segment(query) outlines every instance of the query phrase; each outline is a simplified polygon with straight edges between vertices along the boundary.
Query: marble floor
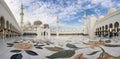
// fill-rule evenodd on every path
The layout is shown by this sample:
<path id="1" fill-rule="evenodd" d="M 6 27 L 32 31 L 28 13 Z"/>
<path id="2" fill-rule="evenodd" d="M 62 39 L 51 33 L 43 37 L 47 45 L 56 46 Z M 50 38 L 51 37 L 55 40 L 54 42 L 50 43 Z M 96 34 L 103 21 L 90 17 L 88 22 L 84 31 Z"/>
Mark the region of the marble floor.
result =
<path id="1" fill-rule="evenodd" d="M 17 54 L 9 51 L 13 50 L 17 50 L 16 49 L 15 47 L 7 47 L 7 43 L 11 43 L 17 41 L 21 41 L 21 39 L 24 39 L 25 41 L 38 40 L 42 40 L 47 41 L 48 44 L 45 43 L 47 42 L 43 43 L 38 43 L 41 45 L 45 45 L 40 47 L 42 47 L 42 49 L 38 49 L 34 48 L 29 50 L 36 52 L 39 55 L 34 56 L 30 55 L 23 51 L 21 54 L 22 54 L 22 58 L 20 59 L 97 59 L 100 55 L 102 52 L 100 48 L 98 47 L 102 47 L 105 51 L 106 52 L 112 56 L 116 57 L 120 56 L 120 47 L 116 46 L 118 47 L 113 46 L 115 47 L 108 47 L 104 46 L 104 44 L 92 46 L 88 44 L 87 46 L 87 43 L 91 40 L 85 37 L 84 36 L 84 40 L 82 36 L 62 36 L 58 38 L 59 37 L 55 38 L 57 37 L 43 38 L 39 38 L 28 36 L 30 37 L 18 37 L 10 38 L 0 39 L 0 59 L 12 59 L 11 57 L 15 54 Z M 47 56 L 50 56 L 54 54 L 55 53 L 60 52 L 58 51 L 52 51 L 48 49 L 44 48 L 47 47 L 59 47 L 64 49 L 62 50 L 74 50 L 76 48 L 76 50 L 74 52 L 76 53 L 68 57 L 63 56 L 65 57 L 62 57 L 58 56 L 58 58 L 56 57 L 51 58 L 47 58 Z M 120 45 L 120 42 L 114 43 L 112 42 L 107 44 L 113 44 L 113 45 L 115 44 Z M 69 47 L 71 46 L 66 44 L 71 44 L 72 46 L 73 47 Z M 78 50 L 77 48 L 75 47 L 78 47 Z M 100 58 L 98 59 L 103 59 L 101 58 Z M 49 42 L 51 43 L 48 43 Z M 83 56 L 80 56 L 81 55 Z"/>

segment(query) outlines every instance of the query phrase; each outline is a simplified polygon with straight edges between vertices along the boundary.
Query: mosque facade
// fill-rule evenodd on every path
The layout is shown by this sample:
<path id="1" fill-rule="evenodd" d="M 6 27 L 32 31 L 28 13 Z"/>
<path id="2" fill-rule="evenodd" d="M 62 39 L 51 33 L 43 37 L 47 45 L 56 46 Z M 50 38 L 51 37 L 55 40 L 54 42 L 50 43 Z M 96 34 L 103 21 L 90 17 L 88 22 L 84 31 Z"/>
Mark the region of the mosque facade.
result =
<path id="1" fill-rule="evenodd" d="M 35 20 L 37 21 L 34 21 L 33 25 L 28 21 L 24 24 L 22 29 L 24 33 L 22 34 L 25 35 L 37 35 L 39 37 L 45 36 L 49 36 L 50 35 L 50 31 L 49 26 L 48 24 L 41 24 L 43 23 L 39 20 Z"/>
<path id="2" fill-rule="evenodd" d="M 0 38 L 9 37 L 19 35 L 23 34 L 22 33 L 22 31 L 17 22 L 14 16 L 11 11 L 7 5 L 4 0 L 0 0 Z"/>
<path id="3" fill-rule="evenodd" d="M 20 7 L 21 12 L 20 10 L 20 15 L 21 23 L 20 21 L 21 28 L 23 32 L 21 33 L 24 35 L 35 35 L 39 37 L 45 36 L 46 38 L 46 36 L 49 37 L 50 35 L 50 33 L 49 24 L 44 24 L 39 20 L 34 21 L 32 25 L 28 20 L 25 24 L 24 21 L 24 10 L 23 6 L 24 6 L 22 2 L 21 4 L 21 9 Z"/>
<path id="4" fill-rule="evenodd" d="M 111 39 L 115 37 L 120 37 L 119 34 L 120 36 L 120 24 L 119 26 L 120 22 L 120 10 L 116 10 L 115 8 L 111 8 L 108 12 L 109 13 L 105 16 L 101 16 L 103 15 L 99 16 L 99 18 L 95 17 L 97 16 L 91 15 L 91 16 L 88 22 L 87 21 L 87 25 L 85 25 L 86 29 L 85 27 L 85 31 L 88 35 L 90 39 L 95 39 L 103 37 L 101 38 L 107 38 Z"/>

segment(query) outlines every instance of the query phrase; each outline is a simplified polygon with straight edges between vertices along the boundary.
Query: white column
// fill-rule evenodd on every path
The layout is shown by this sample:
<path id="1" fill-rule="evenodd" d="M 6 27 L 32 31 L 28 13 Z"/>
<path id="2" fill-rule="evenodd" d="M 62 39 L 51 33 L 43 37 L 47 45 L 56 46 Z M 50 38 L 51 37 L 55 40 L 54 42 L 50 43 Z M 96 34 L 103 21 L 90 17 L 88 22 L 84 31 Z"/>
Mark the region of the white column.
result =
<path id="1" fill-rule="evenodd" d="M 50 30 L 49 28 L 48 30 L 48 37 L 49 39 L 51 35 Z"/>
<path id="2" fill-rule="evenodd" d="M 39 27 L 37 30 L 37 38 L 41 38 L 42 36 L 42 31 Z"/>
<path id="3" fill-rule="evenodd" d="M 56 34 L 58 38 L 59 35 L 59 24 L 58 17 L 57 15 L 56 26 Z"/>
<path id="4" fill-rule="evenodd" d="M 3 41 L 5 36 L 4 37 L 5 32 L 4 34 L 4 28 L 3 31 Z"/>

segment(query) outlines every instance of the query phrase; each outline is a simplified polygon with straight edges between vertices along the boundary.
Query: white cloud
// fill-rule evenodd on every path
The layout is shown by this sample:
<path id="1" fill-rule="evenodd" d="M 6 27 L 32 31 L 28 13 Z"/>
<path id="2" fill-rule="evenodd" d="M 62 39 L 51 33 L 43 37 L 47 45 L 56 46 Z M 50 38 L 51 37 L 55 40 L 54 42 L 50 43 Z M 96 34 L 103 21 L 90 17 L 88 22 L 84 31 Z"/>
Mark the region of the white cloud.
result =
<path id="1" fill-rule="evenodd" d="M 102 15 L 99 9 L 95 9 L 95 12 L 97 15 L 98 16 Z"/>
<path id="2" fill-rule="evenodd" d="M 44 23 L 47 23 L 51 25 L 51 26 L 55 26 L 56 24 L 56 16 L 59 16 L 59 18 L 65 21 L 70 21 L 75 19 L 79 17 L 79 15 L 75 16 L 78 12 L 83 12 L 83 11 L 84 8 L 89 9 L 97 7 L 95 6 L 100 4 L 102 4 L 100 5 L 106 8 L 108 8 L 114 6 L 114 3 L 110 0 L 83 0 L 85 1 L 81 0 L 77 0 L 76 3 L 74 0 L 74 2 L 71 0 L 65 1 L 67 0 L 55 0 L 60 3 L 58 4 L 53 4 L 52 1 L 48 2 L 43 2 L 40 0 L 41 1 L 35 0 L 23 0 L 24 8 L 25 6 L 24 12 L 25 16 L 24 14 L 24 20 L 25 22 L 29 20 L 30 22 L 34 22 L 34 21 L 39 19 L 40 20 Z M 9 6 L 15 16 L 15 17 L 20 24 L 20 4 L 21 0 L 5 0 Z M 70 27 L 70 26 L 75 25 L 77 27 L 81 27 L 80 24 L 77 24 L 81 22 L 82 24 L 82 20 L 80 19 L 76 19 L 79 21 L 75 24 L 70 24 L 68 25 L 64 23 L 61 23 L 61 25 Z M 91 3 L 85 6 L 81 6 L 85 3 L 87 2 L 91 2 Z M 100 11 L 96 9 L 95 12 L 98 13 L 99 16 L 100 12 Z M 67 6 L 66 7 L 62 4 L 65 2 L 67 3 Z"/>
<path id="3" fill-rule="evenodd" d="M 113 2 L 110 0 L 106 0 L 100 4 L 103 5 L 101 6 L 108 8 L 110 8 L 114 6 Z"/>
<path id="4" fill-rule="evenodd" d="M 98 4 L 104 2 L 106 0 L 91 0 L 91 3 L 96 4 Z"/>
<path id="5" fill-rule="evenodd" d="M 27 11 L 26 8 L 24 11 L 25 15 L 24 16 L 24 20 L 25 22 L 30 19 L 34 19 L 29 21 L 33 22 L 35 18 L 36 19 L 39 19 L 45 23 L 48 23 L 46 21 L 50 20 L 50 19 L 55 21 L 57 19 L 53 19 L 57 16 L 58 16 L 62 19 L 70 20 L 77 12 L 75 11 L 79 11 L 81 8 L 81 6 L 76 4 L 72 4 L 72 2 L 71 1 L 67 1 L 67 5 L 68 4 L 71 6 L 66 7 L 57 5 L 53 5 L 48 3 L 39 2 L 35 2 L 35 0 L 23 0 L 23 4 L 26 6 L 28 6 L 28 7 Z M 19 16 L 20 10 L 20 5 L 21 3 L 20 2 L 22 1 L 18 0 L 5 0 L 14 14 L 18 22 L 20 22 L 20 14 Z M 64 0 L 60 1 L 59 1 L 62 5 L 64 1 Z M 58 14 L 53 14 L 59 11 L 62 11 Z M 51 21 L 48 22 L 49 24 L 54 22 Z M 51 7 L 51 9 L 48 8 Z M 35 3 L 30 3 L 33 2 Z M 71 3 L 72 5 L 70 5 Z"/>
<path id="6" fill-rule="evenodd" d="M 78 22 L 81 23 L 84 21 L 80 19 L 79 18 Z"/>
<path id="7" fill-rule="evenodd" d="M 112 0 L 91 0 L 92 5 L 93 4 L 100 5 L 105 8 L 109 8 L 114 7 L 115 3 L 114 5 L 114 1 L 113 3 Z"/>

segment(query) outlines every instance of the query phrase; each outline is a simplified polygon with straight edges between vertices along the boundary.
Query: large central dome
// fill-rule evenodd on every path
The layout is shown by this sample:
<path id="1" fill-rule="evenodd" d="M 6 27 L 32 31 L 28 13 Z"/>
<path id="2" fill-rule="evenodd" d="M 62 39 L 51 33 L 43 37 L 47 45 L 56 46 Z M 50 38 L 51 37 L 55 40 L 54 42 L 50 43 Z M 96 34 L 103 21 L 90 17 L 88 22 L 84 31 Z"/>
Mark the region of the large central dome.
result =
<path id="1" fill-rule="evenodd" d="M 34 21 L 34 25 L 41 25 L 43 23 L 39 20 L 35 20 L 37 21 Z"/>

